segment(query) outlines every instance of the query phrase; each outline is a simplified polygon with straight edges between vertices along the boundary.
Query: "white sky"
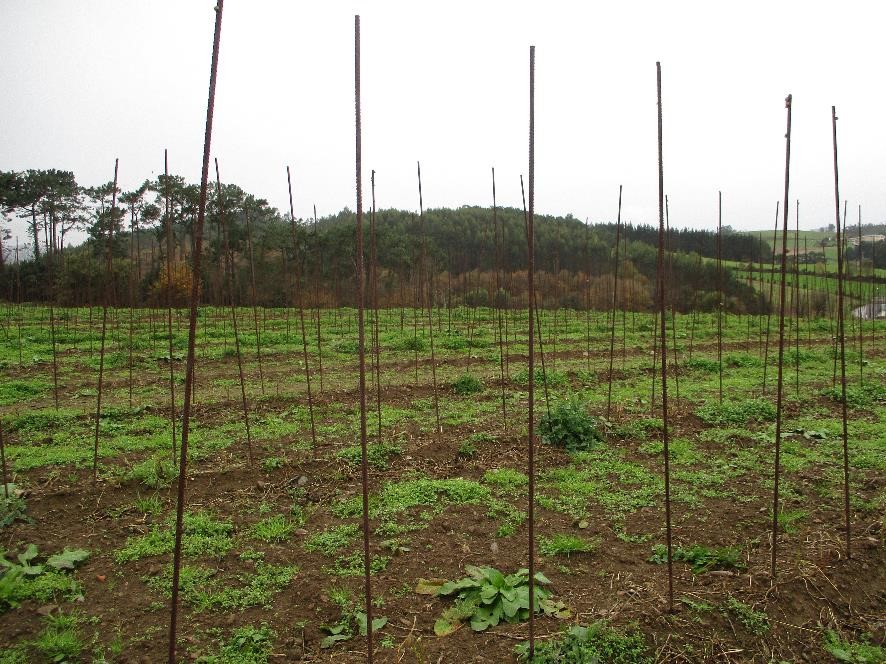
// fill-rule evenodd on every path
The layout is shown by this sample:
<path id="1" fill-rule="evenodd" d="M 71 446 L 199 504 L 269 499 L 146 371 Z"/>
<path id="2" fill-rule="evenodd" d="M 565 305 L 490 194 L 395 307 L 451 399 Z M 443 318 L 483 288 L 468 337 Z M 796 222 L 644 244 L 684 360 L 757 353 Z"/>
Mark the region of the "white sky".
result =
<path id="1" fill-rule="evenodd" d="M 528 49 L 536 44 L 536 210 L 604 221 L 615 219 L 618 185 L 624 184 L 624 218 L 636 222 L 657 222 L 655 60 L 663 66 L 665 185 L 674 226 L 716 227 L 717 189 L 724 191 L 724 223 L 743 229 L 772 228 L 775 202 L 783 197 L 785 95 L 794 93 L 791 201 L 801 199 L 800 227 L 811 228 L 834 221 L 830 106 L 838 106 L 842 197 L 849 199 L 852 222 L 861 203 L 865 222 L 886 220 L 886 181 L 882 30 L 886 16 L 882 3 L 843 2 L 828 9 L 819 2 L 392 2 L 300 2 L 229 0 L 225 4 L 213 145 L 224 178 L 288 211 L 285 165 L 292 166 L 297 216 L 308 216 L 315 202 L 320 216 L 354 205 L 353 14 L 362 14 L 364 192 L 368 206 L 370 168 L 377 171 L 379 207 L 418 208 L 414 162 L 421 160 L 425 207 L 491 204 L 490 166 L 496 166 L 499 205 L 520 206 L 519 174 L 527 171 Z M 213 22 L 213 0 L 0 0 L 0 169 L 55 168 L 73 170 L 82 185 L 110 181 L 115 157 L 120 157 L 120 182 L 126 190 L 163 171 L 163 148 L 169 148 L 171 172 L 199 181 Z"/>

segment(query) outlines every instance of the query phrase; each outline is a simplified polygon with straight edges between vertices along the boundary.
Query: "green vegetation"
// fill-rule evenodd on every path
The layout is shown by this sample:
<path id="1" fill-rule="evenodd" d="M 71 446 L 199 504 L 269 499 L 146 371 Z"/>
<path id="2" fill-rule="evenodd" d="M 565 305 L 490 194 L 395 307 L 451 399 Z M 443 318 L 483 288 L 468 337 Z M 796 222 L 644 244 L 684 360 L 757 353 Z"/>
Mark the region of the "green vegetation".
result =
<path id="1" fill-rule="evenodd" d="M 722 403 L 711 401 L 700 408 L 696 411 L 699 418 L 706 423 L 719 426 L 740 425 L 752 422 L 763 422 L 774 421 L 776 414 L 776 409 L 771 400 L 761 399 L 749 399 L 742 401 L 726 401 Z"/>
<path id="2" fill-rule="evenodd" d="M 755 635 L 761 635 L 770 630 L 769 618 L 765 612 L 755 610 L 751 607 L 730 595 L 727 599 L 725 604 L 724 611 L 735 617 L 749 632 Z"/>
<path id="3" fill-rule="evenodd" d="M 218 610 L 242 610 L 253 606 L 266 607 L 270 606 L 273 596 L 286 588 L 298 572 L 298 568 L 294 566 L 270 565 L 256 560 L 254 570 L 247 574 L 239 574 L 230 580 L 217 579 L 218 571 L 210 568 L 183 565 L 180 571 L 180 592 L 182 599 L 190 604 L 195 611 Z M 167 565 L 160 576 L 146 578 L 145 582 L 151 588 L 171 597 L 172 565 Z"/>
<path id="4" fill-rule="evenodd" d="M 196 659 L 197 664 L 267 664 L 272 652 L 273 640 L 276 635 L 274 631 L 270 629 L 266 623 L 262 623 L 261 627 L 245 626 L 234 630 L 229 640 L 221 646 L 217 655 L 202 656 Z"/>
<path id="5" fill-rule="evenodd" d="M 576 625 L 569 628 L 561 637 L 536 643 L 536 650 L 530 664 L 652 664 L 654 657 L 650 654 L 643 635 L 639 632 L 622 633 L 610 627 L 605 622 L 597 622 L 587 627 Z M 516 649 L 520 661 L 528 661 L 529 653 L 528 642 L 519 645 Z"/>
<path id="6" fill-rule="evenodd" d="M 833 630 L 826 630 L 824 640 L 824 648 L 836 661 L 851 664 L 883 664 L 886 660 L 886 649 L 870 643 L 868 639 L 855 642 L 846 640 Z"/>
<path id="7" fill-rule="evenodd" d="M 687 549 L 676 547 L 672 547 L 672 560 L 679 562 L 685 562 L 691 565 L 693 573 L 698 574 L 714 570 L 740 570 L 745 568 L 746 564 L 741 558 L 741 550 L 735 547 L 725 547 L 711 548 L 701 545 L 694 545 Z M 657 564 L 667 564 L 667 546 L 659 543 L 653 549 L 649 562 Z"/>
<path id="8" fill-rule="evenodd" d="M 444 636 L 453 632 L 462 621 L 469 621 L 473 631 L 483 631 L 504 621 L 512 623 L 527 620 L 530 612 L 529 595 L 529 570 L 523 569 L 506 576 L 492 567 L 477 567 L 468 565 L 466 569 L 468 576 L 458 581 L 436 584 L 429 582 L 420 582 L 419 591 L 440 597 L 453 596 L 456 603 L 435 622 L 434 631 L 439 636 Z M 535 573 L 535 612 L 565 618 L 570 614 L 563 604 L 550 599 L 551 593 L 545 588 L 550 582 L 542 573 Z"/>
<path id="9" fill-rule="evenodd" d="M 267 542 L 280 542 L 288 538 L 296 526 L 283 515 L 278 514 L 267 518 L 253 525 L 250 530 L 252 537 L 259 540 Z"/>
<path id="10" fill-rule="evenodd" d="M 304 543 L 304 547 L 307 551 L 316 552 L 320 552 L 328 556 L 334 555 L 339 550 L 346 547 L 356 538 L 360 531 L 358 526 L 350 524 L 343 524 L 345 525 L 336 526 L 314 535 L 309 536 Z"/>
<path id="11" fill-rule="evenodd" d="M 367 446 L 367 462 L 378 469 L 386 469 L 390 462 L 391 458 L 402 453 L 402 448 L 397 445 L 382 442 L 380 443 L 369 443 Z M 336 457 L 345 461 L 352 465 L 360 465 L 362 462 L 362 449 L 359 445 L 347 447 L 337 452 Z"/>
<path id="12" fill-rule="evenodd" d="M 567 556 L 577 553 L 588 553 L 594 551 L 599 544 L 599 541 L 591 541 L 577 536 L 560 533 L 548 538 L 543 536 L 539 538 L 539 551 L 544 555 L 548 556 L 563 555 Z"/>
<path id="13" fill-rule="evenodd" d="M 72 550 L 65 548 L 62 553 L 51 555 L 42 563 L 37 562 L 40 555 L 36 546 L 31 544 L 11 562 L 5 556 L 5 552 L 0 549 L 0 566 L 4 570 L 0 580 L 0 612 L 17 607 L 24 601 L 30 599 L 47 602 L 56 598 L 70 601 L 82 597 L 82 587 L 66 573 L 88 558 L 90 553 L 82 549 Z"/>
<path id="14" fill-rule="evenodd" d="M 539 422 L 539 432 L 544 442 L 551 445 L 564 448 L 570 452 L 575 452 L 589 449 L 602 442 L 603 437 L 598 428 L 596 419 L 589 415 L 585 406 L 575 401 L 567 400 L 559 402 L 552 407 L 549 414 L 543 415 Z"/>
<path id="15" fill-rule="evenodd" d="M 208 556 L 220 558 L 227 554 L 233 546 L 232 534 L 233 526 L 230 521 L 217 520 L 211 514 L 204 512 L 198 512 L 183 515 L 182 553 L 187 557 Z M 174 516 L 169 518 L 163 526 L 155 525 L 147 535 L 130 537 L 122 548 L 116 552 L 115 557 L 118 563 L 134 561 L 147 557 L 171 553 L 174 547 L 175 521 Z"/>
<path id="16" fill-rule="evenodd" d="M 485 388 L 483 382 L 478 378 L 471 374 L 466 374 L 459 377 L 451 383 L 451 388 L 457 395 L 466 396 L 476 394 L 482 392 Z"/>
<path id="17" fill-rule="evenodd" d="M 82 620 L 79 614 L 63 614 L 49 615 L 45 617 L 46 626 L 38 635 L 33 645 L 35 649 L 43 655 L 48 661 L 61 663 L 76 661 L 83 650 L 85 646 L 78 632 L 78 628 Z"/>

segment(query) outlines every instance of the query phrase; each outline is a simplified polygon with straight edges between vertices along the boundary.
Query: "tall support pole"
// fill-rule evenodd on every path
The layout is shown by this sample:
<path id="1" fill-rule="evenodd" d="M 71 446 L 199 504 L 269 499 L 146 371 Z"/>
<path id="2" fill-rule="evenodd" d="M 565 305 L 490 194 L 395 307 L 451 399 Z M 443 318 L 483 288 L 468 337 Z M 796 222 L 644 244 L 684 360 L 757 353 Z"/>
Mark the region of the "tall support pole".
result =
<path id="1" fill-rule="evenodd" d="M 762 394 L 766 395 L 767 375 L 769 351 L 771 313 L 773 296 L 774 278 L 774 268 L 775 262 L 780 201 L 777 201 L 776 207 L 775 220 L 769 275 L 769 292 L 767 306 L 766 331 L 764 352 L 763 375 Z"/>
<path id="2" fill-rule="evenodd" d="M 666 310 L 664 257 L 665 237 L 664 206 L 663 147 L 663 134 L 661 80 L 661 63 L 656 61 L 657 79 L 658 134 L 658 177 L 659 199 L 659 239 L 657 261 L 657 286 L 659 331 L 661 366 L 661 380 L 663 436 L 664 473 L 666 533 L 668 568 L 668 603 L 670 612 L 674 611 L 673 588 L 673 568 L 670 487 L 669 446 L 669 434 L 667 388 L 667 335 L 665 314 Z"/>
<path id="3" fill-rule="evenodd" d="M 322 331 L 321 330 L 321 310 L 319 292 L 320 281 L 322 276 L 323 254 L 319 236 L 316 205 L 313 205 L 313 230 L 314 238 L 317 243 L 317 256 L 314 262 L 315 268 L 314 281 L 314 303 L 316 311 L 316 334 L 318 354 L 319 389 L 322 394 L 324 388 L 323 377 Z"/>
<path id="4" fill-rule="evenodd" d="M 528 547 L 529 591 L 529 660 L 533 660 L 535 645 L 535 534 L 534 530 L 535 476 L 535 428 L 534 417 L 535 383 L 534 324 L 535 302 L 534 267 L 534 186 L 535 166 L 534 162 L 535 136 L 535 45 L 530 47 L 529 76 L 529 145 L 527 230 L 528 242 L 528 305 L 529 309 L 528 338 L 529 351 L 528 404 Z"/>
<path id="5" fill-rule="evenodd" d="M 778 535 L 779 489 L 780 477 L 780 461 L 783 400 L 784 321 L 786 305 L 787 238 L 788 230 L 790 170 L 791 127 L 792 97 L 789 93 L 785 101 L 787 112 L 785 176 L 783 214 L 779 312 L 779 340 L 777 382 L 775 445 L 772 523 L 771 580 L 774 585 L 776 578 L 776 570 Z"/>
<path id="6" fill-rule="evenodd" d="M 616 313 L 618 301 L 619 252 L 621 236 L 622 185 L 619 185 L 618 210 L 616 232 L 614 266 L 614 283 L 612 297 L 612 304 L 611 308 L 612 314 L 611 323 L 609 368 L 608 377 L 607 406 L 607 420 L 610 418 L 611 410 L 612 385 L 614 356 Z"/>
<path id="7" fill-rule="evenodd" d="M 863 265 L 862 260 L 863 247 L 862 238 L 862 224 L 861 205 L 858 205 L 858 242 L 857 281 L 859 297 L 859 305 L 864 306 L 865 302 L 864 284 L 862 276 L 862 269 Z M 858 317 L 859 364 L 859 375 L 860 385 L 864 386 L 864 336 L 863 317 Z M 870 303 L 868 306 L 873 321 L 873 298 L 870 298 Z"/>
<path id="8" fill-rule="evenodd" d="M 502 288 L 502 250 L 499 235 L 499 226 L 497 212 L 496 185 L 495 180 L 495 170 L 493 166 L 492 171 L 493 226 L 495 259 L 495 294 L 493 300 L 493 305 L 497 320 L 497 339 L 499 347 L 499 361 L 501 392 L 502 424 L 502 433 L 507 434 L 506 382 L 505 363 L 505 341 L 503 335 L 503 303 L 499 301 L 499 294 Z"/>
<path id="9" fill-rule="evenodd" d="M 101 339 L 100 346 L 100 356 L 97 389 L 93 459 L 92 480 L 93 485 L 97 480 L 97 467 L 103 387 L 104 361 L 106 341 L 108 309 L 110 305 L 111 295 L 111 285 L 113 267 L 112 256 L 113 231 L 116 212 L 116 201 L 119 159 L 116 159 L 112 189 L 112 201 L 108 216 L 108 236 L 106 240 L 106 260 Z M 48 260 L 53 260 L 50 254 Z"/>
<path id="10" fill-rule="evenodd" d="M 718 217 L 717 240 L 716 244 L 717 248 L 717 290 L 718 294 L 717 311 L 718 365 L 719 387 L 719 403 L 722 404 L 723 398 L 723 378 L 722 345 L 723 304 L 722 270 L 722 192 L 718 190 Z"/>
<path id="11" fill-rule="evenodd" d="M 835 107 L 832 107 L 833 160 L 834 165 L 835 209 L 837 240 L 837 257 L 838 261 L 837 272 L 837 310 L 838 336 L 840 347 L 842 439 L 843 446 L 845 541 L 847 558 L 851 558 L 851 526 L 849 496 L 849 470 L 848 447 L 847 408 L 847 393 L 845 349 L 844 298 L 844 286 L 843 282 L 844 266 L 844 257 L 841 233 L 839 194 L 837 135 L 836 125 L 837 119 Z"/>
<path id="12" fill-rule="evenodd" d="M 361 459 L 363 552 L 364 556 L 364 582 L 367 648 L 367 663 L 373 664 L 373 625 L 369 536 L 368 468 L 367 449 L 366 380 L 364 323 L 365 277 L 363 237 L 362 162 L 362 143 L 360 69 L 360 16 L 355 15 L 355 118 L 356 136 L 355 149 L 357 210 L 356 215 L 356 253 L 355 260 L 358 306 L 359 382 Z"/>
<path id="13" fill-rule="evenodd" d="M 261 330 L 259 322 L 257 303 L 257 295 L 254 260 L 254 250 L 249 212 L 248 199 L 244 203 L 244 217 L 249 257 L 250 281 L 250 296 L 256 342 L 256 353 L 259 373 L 261 392 L 263 396 L 265 393 L 265 384 L 261 348 Z M 233 259 L 230 266 L 233 272 Z M 233 304 L 233 290 L 232 292 L 232 306 Z"/>
<path id="14" fill-rule="evenodd" d="M 372 207 L 370 217 L 370 274 L 371 306 L 373 310 L 372 351 L 375 377 L 377 428 L 377 442 L 382 443 L 382 421 L 381 398 L 379 319 L 380 310 L 378 296 L 378 275 L 376 239 L 377 224 L 376 215 L 375 186 L 375 171 L 371 170 L 371 187 Z"/>
<path id="15" fill-rule="evenodd" d="M 424 292 L 425 280 L 427 276 L 428 296 L 428 312 L 429 340 L 432 376 L 433 398 L 437 432 L 443 433 L 440 417 L 436 373 L 433 321 L 432 317 L 433 309 L 433 296 L 431 274 L 427 266 L 427 229 L 423 214 L 422 185 L 420 163 L 417 162 L 417 171 L 420 212 L 420 220 L 422 240 L 421 256 L 417 279 L 418 292 Z M 419 297 L 420 306 L 423 298 Z"/>
<path id="16" fill-rule="evenodd" d="M 171 448 L 173 464 L 177 464 L 176 435 L 176 412 L 173 343 L 172 314 L 172 266 L 173 252 L 172 223 L 168 163 L 168 152 L 164 149 L 164 188 L 167 254 L 166 252 L 166 275 L 167 325 L 169 372 L 169 395 L 171 438 Z"/>
<path id="17" fill-rule="evenodd" d="M 176 644 L 184 508 L 186 495 L 188 442 L 193 389 L 197 324 L 200 289 L 202 247 L 208 184 L 210 152 L 222 17 L 224 0 L 218 0 L 215 10 L 215 25 L 205 131 L 201 180 L 197 218 L 193 231 L 193 247 L 187 358 L 182 419 L 179 472 L 177 498 L 170 623 L 168 647 L 168 664 L 176 664 Z"/>
<path id="18" fill-rule="evenodd" d="M 800 338 L 800 320 L 801 312 L 800 303 L 801 299 L 800 294 L 799 248 L 799 201 L 797 198 L 796 202 L 795 225 L 794 250 L 794 283 L 793 296 L 795 349 L 794 356 L 795 382 L 795 394 L 799 399 L 799 372 L 800 354 L 799 350 Z"/>
<path id="19" fill-rule="evenodd" d="M 234 268 L 233 253 L 230 248 L 229 235 L 225 217 L 223 195 L 219 171 L 218 161 L 216 158 L 215 163 L 217 191 L 217 201 L 220 225 L 223 237 L 223 250 L 224 256 L 223 265 L 229 265 L 227 283 L 229 299 L 229 306 L 232 324 L 232 332 L 234 339 L 235 350 L 237 361 L 243 419 L 247 442 L 247 447 L 249 466 L 253 467 L 253 456 L 248 402 L 246 394 L 245 381 L 239 337 L 238 323 L 234 298 Z"/>
<path id="20" fill-rule="evenodd" d="M 312 440 L 312 446 L 316 449 L 316 432 L 311 385 L 310 370 L 303 302 L 303 286 L 301 278 L 302 272 L 301 265 L 302 261 L 299 256 L 297 234 L 292 191 L 290 170 L 287 165 L 287 181 L 289 197 L 290 217 L 290 225 L 293 248 L 294 277 L 295 283 L 295 304 L 298 309 L 305 375 Z"/>

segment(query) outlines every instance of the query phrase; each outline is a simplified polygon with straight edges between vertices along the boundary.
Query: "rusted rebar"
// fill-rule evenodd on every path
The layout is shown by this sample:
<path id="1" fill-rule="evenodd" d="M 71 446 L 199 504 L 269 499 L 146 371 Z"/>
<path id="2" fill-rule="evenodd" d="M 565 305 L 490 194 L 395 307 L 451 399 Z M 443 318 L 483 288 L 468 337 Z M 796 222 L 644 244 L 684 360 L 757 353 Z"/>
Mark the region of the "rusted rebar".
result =
<path id="1" fill-rule="evenodd" d="M 503 319 L 502 302 L 498 301 L 502 286 L 502 250 L 499 235 L 499 226 L 497 212 L 495 170 L 492 166 L 493 231 L 494 237 L 495 265 L 495 294 L 493 298 L 493 304 L 497 320 L 497 338 L 499 349 L 499 361 L 501 392 L 502 424 L 502 433 L 507 434 L 506 384 L 505 375 L 505 348 L 503 334 Z"/>
<path id="2" fill-rule="evenodd" d="M 316 334 L 318 353 L 318 362 L 319 384 L 321 394 L 324 388 L 323 377 L 322 333 L 321 328 L 321 311 L 319 293 L 320 280 L 322 273 L 322 264 L 323 254 L 319 239 L 318 225 L 316 205 L 313 205 L 313 224 L 314 238 L 317 243 L 317 255 L 314 264 L 315 268 L 314 275 L 314 295 L 316 315 Z"/>
<path id="3" fill-rule="evenodd" d="M 240 344 L 239 338 L 237 314 L 234 299 L 235 290 L 234 285 L 234 260 L 229 241 L 229 234 L 225 217 L 223 194 L 219 171 L 218 159 L 215 159 L 216 182 L 217 188 L 217 201 L 220 227 L 222 232 L 223 240 L 224 264 L 229 265 L 227 284 L 228 288 L 229 304 L 237 363 L 243 419 L 247 441 L 247 447 L 249 466 L 253 467 L 253 456 L 248 402 L 246 394 L 245 381 Z"/>
<path id="4" fill-rule="evenodd" d="M 311 374 L 310 370 L 303 302 L 301 261 L 299 257 L 297 232 L 293 201 L 290 168 L 286 166 L 290 213 L 290 227 L 293 247 L 294 283 L 293 289 L 295 302 L 299 314 L 300 332 L 302 339 L 302 349 L 310 423 L 312 440 L 312 446 L 316 448 L 317 443 L 311 384 Z"/>
<path id="5" fill-rule="evenodd" d="M 170 202 L 170 194 L 167 150 L 164 150 L 164 186 L 167 256 L 166 257 L 166 290 L 167 312 L 168 355 L 169 371 L 169 406 L 170 410 L 169 417 L 171 429 L 171 448 L 173 465 L 177 464 L 176 417 L 175 387 L 173 345 L 172 306 L 172 260 L 173 256 L 172 221 Z"/>
<path id="6" fill-rule="evenodd" d="M 443 433 L 440 417 L 436 372 L 433 321 L 432 317 L 433 309 L 433 292 L 431 286 L 430 273 L 426 265 L 427 261 L 427 229 L 423 214 L 422 185 L 420 163 L 417 162 L 417 173 L 420 210 L 420 221 L 422 236 L 421 258 L 418 273 L 418 284 L 420 292 L 424 292 L 425 279 L 427 276 L 428 296 L 428 320 L 429 342 L 432 376 L 433 399 L 436 422 L 436 432 Z M 420 305 L 423 298 L 419 298 Z"/>
<path id="7" fill-rule="evenodd" d="M 249 257 L 250 281 L 250 302 L 253 316 L 254 328 L 256 339 L 256 353 L 259 373 L 261 392 L 263 396 L 265 393 L 265 386 L 261 348 L 261 329 L 259 323 L 257 304 L 257 294 L 254 262 L 254 250 L 249 212 L 249 203 L 248 198 L 244 202 L 244 219 L 246 232 L 247 246 Z M 231 269 L 233 272 L 233 256 L 231 259 Z M 231 293 L 233 305 L 233 288 Z"/>
<path id="8" fill-rule="evenodd" d="M 787 115 L 785 166 L 785 176 L 783 214 L 781 270 L 780 280 L 778 358 L 776 412 L 775 447 L 772 521 L 771 581 L 774 585 L 777 575 L 776 565 L 777 557 L 780 466 L 782 416 L 783 410 L 783 370 L 784 348 L 784 327 L 787 259 L 787 241 L 789 208 L 791 125 L 792 97 L 790 93 L 785 100 Z"/>
<path id="9" fill-rule="evenodd" d="M 4 434 L 2 420 L 0 420 L 0 469 L 2 469 L 2 480 L 4 493 L 4 497 L 7 501 L 9 498 L 9 480 L 6 460 Z"/>
<path id="10" fill-rule="evenodd" d="M 611 402 L 613 373 L 616 313 L 618 301 L 619 254 L 621 231 L 622 189 L 622 185 L 619 185 L 618 210 L 616 229 L 615 251 L 614 264 L 614 285 L 612 294 L 610 348 L 608 379 L 607 404 L 606 416 L 608 421 L 611 413 Z"/>
<path id="11" fill-rule="evenodd" d="M 364 560 L 364 583 L 366 626 L 367 660 L 368 664 L 373 663 L 373 611 L 371 587 L 371 568 L 369 534 L 369 508 L 366 401 L 364 313 L 364 291 L 365 273 L 363 249 L 362 151 L 361 97 L 360 74 L 360 16 L 355 15 L 355 123 L 356 207 L 356 250 L 355 261 L 358 307 L 359 383 L 361 458 L 363 550 Z"/>
<path id="12" fill-rule="evenodd" d="M 674 611 L 673 588 L 673 568 L 670 488 L 669 441 L 667 387 L 667 335 L 665 315 L 666 310 L 664 258 L 665 236 L 664 209 L 663 147 L 662 118 L 661 71 L 660 62 L 656 62 L 658 121 L 658 175 L 659 197 L 659 238 L 657 262 L 657 281 L 659 321 L 659 333 L 661 352 L 661 376 L 662 416 L 663 426 L 662 430 L 664 465 L 665 511 L 668 572 L 668 604 L 670 613 Z"/>
<path id="13" fill-rule="evenodd" d="M 370 273 L 371 307 L 373 311 L 372 352 L 375 378 L 376 398 L 377 433 L 377 442 L 382 443 L 382 419 L 381 396 L 379 316 L 380 311 L 378 298 L 376 228 L 375 172 L 371 170 L 371 188 L 372 206 L 370 216 Z"/>
<path id="14" fill-rule="evenodd" d="M 723 305 L 722 266 L 722 192 L 718 190 L 718 216 L 717 239 L 716 243 L 717 251 L 717 339 L 719 390 L 719 403 L 722 404 L 723 400 L 723 373 L 722 350 Z"/>
<path id="15" fill-rule="evenodd" d="M 762 393 L 765 397 L 766 391 L 770 333 L 770 326 L 774 284 L 775 280 L 774 270 L 775 262 L 777 239 L 777 234 L 779 218 L 780 201 L 777 201 L 776 207 L 775 220 L 769 275 L 769 292 L 767 306 L 766 333 L 765 338 Z"/>
<path id="16" fill-rule="evenodd" d="M 97 386 L 94 444 L 93 456 L 92 483 L 95 484 L 97 480 L 97 469 L 101 411 L 103 391 L 104 363 L 107 327 L 107 317 L 111 297 L 110 286 L 113 268 L 112 259 L 113 227 L 115 222 L 117 186 L 119 159 L 115 159 L 115 165 L 112 189 L 112 202 L 108 217 L 108 236 L 105 240 L 106 244 L 106 262 L 103 298 L 102 330 L 101 335 L 99 368 Z"/>
<path id="17" fill-rule="evenodd" d="M 528 339 L 529 350 L 528 367 L 528 542 L 529 596 L 529 659 L 533 660 L 535 648 L 535 533 L 534 529 L 535 479 L 535 434 L 534 411 L 535 390 L 534 369 L 535 364 L 534 343 L 535 332 L 534 327 L 535 291 L 534 278 L 534 186 L 535 166 L 534 162 L 535 138 L 535 45 L 530 47 L 529 74 L 529 148 L 528 183 L 529 197 L 527 221 L 528 261 L 528 304 L 529 308 Z"/>
<path id="18" fill-rule="evenodd" d="M 193 228 L 193 247 L 187 356 L 184 400 L 182 412 L 181 442 L 177 498 L 170 621 L 168 649 L 168 664 L 175 664 L 182 540 L 187 477 L 187 458 L 194 375 L 196 338 L 200 287 L 200 273 L 209 171 L 210 150 L 223 6 L 224 0 L 218 0 L 215 9 L 215 23 L 203 153 L 202 169 L 197 218 Z"/>
<path id="19" fill-rule="evenodd" d="M 835 106 L 832 106 L 833 159 L 834 165 L 835 208 L 837 239 L 837 293 L 838 297 L 837 310 L 838 335 L 840 347 L 841 385 L 841 410 L 843 454 L 844 497 L 845 540 L 847 558 L 851 558 L 851 529 L 849 485 L 848 433 L 847 414 L 847 391 L 845 349 L 844 292 L 843 278 L 844 268 L 844 259 L 840 219 L 837 135 L 836 125 L 837 119 Z"/>

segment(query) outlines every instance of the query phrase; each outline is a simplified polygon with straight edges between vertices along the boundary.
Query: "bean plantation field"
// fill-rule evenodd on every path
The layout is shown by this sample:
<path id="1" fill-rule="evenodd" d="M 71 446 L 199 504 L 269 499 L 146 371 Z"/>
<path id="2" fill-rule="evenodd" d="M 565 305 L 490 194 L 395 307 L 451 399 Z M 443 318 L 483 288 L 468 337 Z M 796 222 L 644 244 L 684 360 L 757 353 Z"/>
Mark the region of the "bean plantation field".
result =
<path id="1" fill-rule="evenodd" d="M 857 662 L 886 662 L 886 571 L 882 526 L 886 501 L 886 323 L 864 321 L 846 341 L 851 558 L 846 557 L 840 367 L 836 362 L 832 320 L 808 317 L 786 324 L 776 579 L 771 570 L 778 317 L 725 315 L 720 350 L 715 313 L 668 317 L 670 464 L 674 610 L 669 611 L 660 372 L 654 372 L 656 322 L 651 314 L 616 311 L 610 407 L 610 320 L 605 312 L 539 311 L 543 357 L 536 360 L 535 530 L 537 558 L 536 662 Z M 188 312 L 173 310 L 171 355 L 165 309 L 109 309 L 100 420 L 96 422 L 102 310 L 8 305 L 0 321 L 0 400 L 7 483 L 0 497 L 0 663 L 166 661 Z M 280 308 L 236 310 L 244 396 L 230 309 L 203 306 L 199 312 L 193 410 L 190 423 L 178 636 L 181 662 L 366 662 L 357 317 L 354 309 L 304 310 Z M 430 338 L 427 309 L 388 309 L 367 313 L 367 416 L 374 655 L 377 662 L 524 662 L 528 609 L 527 311 L 506 310 L 503 358 L 499 352 L 497 310 L 483 308 L 435 308 Z M 171 418 L 170 379 L 177 401 Z M 304 363 L 310 364 L 310 403 Z M 564 659 L 571 648 L 584 659 Z"/>

